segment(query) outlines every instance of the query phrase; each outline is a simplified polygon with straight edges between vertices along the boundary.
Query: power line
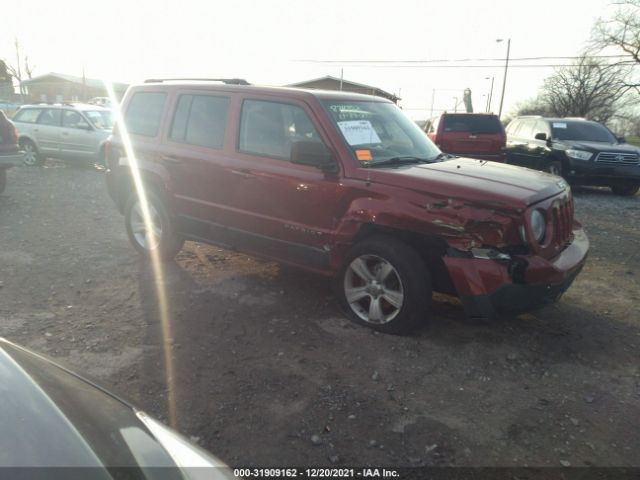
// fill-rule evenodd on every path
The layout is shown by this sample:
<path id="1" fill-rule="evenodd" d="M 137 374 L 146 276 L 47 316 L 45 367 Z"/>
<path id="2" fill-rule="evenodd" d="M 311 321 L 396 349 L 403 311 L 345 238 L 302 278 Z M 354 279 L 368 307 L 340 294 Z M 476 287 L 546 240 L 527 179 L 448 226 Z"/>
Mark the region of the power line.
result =
<path id="1" fill-rule="evenodd" d="M 423 69 L 427 69 L 431 68 L 436 69 L 467 68 L 504 68 L 504 64 L 494 65 L 413 65 L 404 65 L 400 64 L 388 65 L 376 65 L 354 64 L 352 68 L 358 68 L 362 67 L 367 68 L 400 68 Z M 568 67 L 575 67 L 579 65 L 574 64 L 560 63 L 558 64 L 524 64 L 509 65 L 509 68 L 545 68 Z M 639 66 L 638 62 L 630 61 L 625 61 L 614 64 L 602 65 L 605 66 L 622 65 Z"/>
<path id="2" fill-rule="evenodd" d="M 325 60 L 313 59 L 299 59 L 293 61 L 307 63 L 344 64 L 397 64 L 436 63 L 485 62 L 504 61 L 504 58 L 473 58 L 451 59 L 436 59 L 414 60 L 339 60 L 329 59 Z M 528 61 L 551 60 L 576 60 L 584 58 L 587 59 L 605 59 L 626 58 L 630 55 L 618 54 L 620 55 L 597 55 L 575 56 L 546 56 L 526 57 L 510 58 L 509 62 Z"/>

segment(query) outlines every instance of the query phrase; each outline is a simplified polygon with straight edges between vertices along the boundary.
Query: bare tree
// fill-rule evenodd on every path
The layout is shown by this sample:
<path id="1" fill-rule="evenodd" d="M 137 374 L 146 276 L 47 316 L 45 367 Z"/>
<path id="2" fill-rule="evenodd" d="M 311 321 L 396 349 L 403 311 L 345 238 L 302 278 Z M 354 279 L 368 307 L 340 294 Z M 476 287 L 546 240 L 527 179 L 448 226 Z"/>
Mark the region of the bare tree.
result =
<path id="1" fill-rule="evenodd" d="M 34 69 L 29 63 L 29 60 L 27 56 L 24 57 L 24 65 L 21 61 L 21 48 L 17 37 L 14 42 L 16 59 L 15 64 L 5 61 L 6 69 L 10 76 L 18 82 L 20 94 L 21 96 L 25 94 L 24 88 L 22 84 L 23 79 L 23 67 L 28 79 L 32 78 L 32 74 Z"/>
<path id="2" fill-rule="evenodd" d="M 640 65 L 640 0 L 623 0 L 610 3 L 616 9 L 610 17 L 598 19 L 593 29 L 591 44 L 594 50 L 601 51 L 605 50 L 621 52 L 626 59 L 620 61 L 619 64 L 633 64 Z M 629 81 L 628 85 L 640 93 L 640 81 Z"/>
<path id="3" fill-rule="evenodd" d="M 614 64 L 608 64 L 583 54 L 573 66 L 560 69 L 552 76 L 546 79 L 538 102 L 555 115 L 560 117 L 573 116 L 584 117 L 605 123 L 617 113 L 629 100 L 626 94 L 632 88 L 628 81 L 631 67 Z"/>

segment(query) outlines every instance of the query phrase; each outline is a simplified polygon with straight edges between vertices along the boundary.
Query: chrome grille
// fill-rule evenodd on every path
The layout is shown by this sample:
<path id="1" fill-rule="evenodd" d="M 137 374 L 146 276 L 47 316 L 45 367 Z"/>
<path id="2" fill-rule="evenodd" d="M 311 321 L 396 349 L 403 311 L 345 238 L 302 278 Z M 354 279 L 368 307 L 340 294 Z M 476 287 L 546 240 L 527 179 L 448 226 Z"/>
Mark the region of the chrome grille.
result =
<path id="1" fill-rule="evenodd" d="M 637 165 L 640 161 L 640 155 L 637 153 L 627 153 L 605 152 L 600 152 L 597 156 L 595 161 L 599 163 L 617 165 Z"/>

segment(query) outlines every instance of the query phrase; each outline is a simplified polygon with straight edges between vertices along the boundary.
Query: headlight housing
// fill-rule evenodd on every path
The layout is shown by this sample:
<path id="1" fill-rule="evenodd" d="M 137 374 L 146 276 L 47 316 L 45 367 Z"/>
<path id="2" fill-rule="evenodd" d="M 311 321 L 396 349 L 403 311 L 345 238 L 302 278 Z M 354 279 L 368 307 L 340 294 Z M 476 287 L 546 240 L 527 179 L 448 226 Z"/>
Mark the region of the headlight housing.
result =
<path id="1" fill-rule="evenodd" d="M 546 230 L 546 224 L 545 219 L 543 213 L 539 210 L 534 210 L 531 214 L 530 223 L 531 221 L 531 229 L 536 242 L 541 243 L 544 238 Z"/>
<path id="2" fill-rule="evenodd" d="M 593 155 L 591 152 L 588 152 L 583 150 L 571 149 L 567 149 L 565 152 L 567 156 L 573 159 L 581 160 L 586 161 L 590 160 Z"/>
<path id="3" fill-rule="evenodd" d="M 544 239 L 546 232 L 546 223 L 544 215 L 542 211 L 536 209 L 531 212 L 529 221 L 530 219 L 531 230 L 534 238 L 537 243 L 542 243 Z M 521 238 L 522 238 L 523 242 L 526 242 L 526 238 L 524 225 L 521 225 L 519 229 Z"/>

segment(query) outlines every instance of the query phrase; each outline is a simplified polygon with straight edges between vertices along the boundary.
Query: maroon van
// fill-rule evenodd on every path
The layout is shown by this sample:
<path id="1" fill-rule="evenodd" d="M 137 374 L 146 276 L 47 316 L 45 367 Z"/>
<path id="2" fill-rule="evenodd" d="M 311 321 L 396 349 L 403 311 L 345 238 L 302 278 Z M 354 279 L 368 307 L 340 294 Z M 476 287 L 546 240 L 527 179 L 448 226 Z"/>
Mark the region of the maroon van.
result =
<path id="1" fill-rule="evenodd" d="M 428 132 L 429 137 L 443 152 L 459 156 L 502 162 L 506 161 L 504 150 L 506 143 L 506 136 L 504 128 L 497 115 L 488 113 L 449 113 L 445 112 L 433 122 Z"/>

